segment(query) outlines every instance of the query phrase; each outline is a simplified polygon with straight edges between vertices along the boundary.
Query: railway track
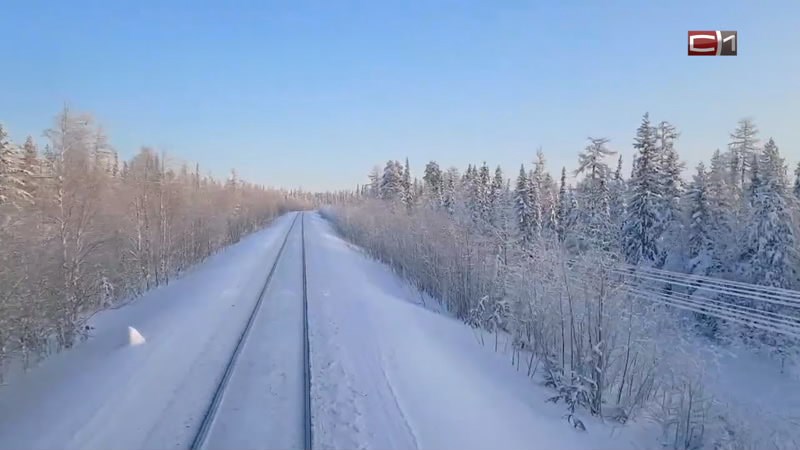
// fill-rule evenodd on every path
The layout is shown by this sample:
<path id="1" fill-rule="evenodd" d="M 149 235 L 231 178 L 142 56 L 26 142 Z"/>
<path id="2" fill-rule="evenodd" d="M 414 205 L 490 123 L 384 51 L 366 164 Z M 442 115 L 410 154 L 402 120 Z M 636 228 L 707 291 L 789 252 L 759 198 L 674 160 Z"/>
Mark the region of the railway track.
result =
<path id="1" fill-rule="evenodd" d="M 301 235 L 302 287 L 302 348 L 303 370 L 303 398 L 296 401 L 302 402 L 303 414 L 303 449 L 308 450 L 312 448 L 311 408 L 310 395 L 310 358 L 308 330 L 307 286 L 304 217 L 304 212 L 298 212 L 293 219 L 273 262 L 253 308 L 240 334 L 218 384 L 215 389 L 210 402 L 204 414 L 201 422 L 188 449 L 195 450 L 205 449 L 214 423 L 218 417 L 221 404 L 236 368 L 238 358 L 246 344 L 254 323 L 262 307 L 268 289 L 286 248 L 290 237 L 299 222 Z M 269 447 L 269 443 L 265 442 L 265 447 Z"/>

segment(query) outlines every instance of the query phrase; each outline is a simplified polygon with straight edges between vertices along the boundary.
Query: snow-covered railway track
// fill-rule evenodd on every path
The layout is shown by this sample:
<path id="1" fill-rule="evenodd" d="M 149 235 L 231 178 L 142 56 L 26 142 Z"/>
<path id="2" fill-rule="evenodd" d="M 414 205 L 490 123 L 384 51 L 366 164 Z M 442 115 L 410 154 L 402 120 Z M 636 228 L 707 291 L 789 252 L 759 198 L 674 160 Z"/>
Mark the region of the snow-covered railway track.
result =
<path id="1" fill-rule="evenodd" d="M 311 411 L 311 382 L 310 351 L 308 323 L 308 299 L 307 276 L 306 251 L 305 238 L 305 214 L 301 211 L 301 236 L 302 258 L 302 289 L 303 311 L 303 366 L 304 404 L 304 449 L 311 450 L 313 441 L 312 434 Z"/>
<path id="2" fill-rule="evenodd" d="M 307 449 L 311 449 L 310 404 L 310 381 L 306 294 L 305 245 L 303 212 L 299 212 L 295 215 L 272 264 L 253 308 L 232 351 L 227 363 L 190 445 L 190 449 L 216 448 L 228 446 L 225 429 L 220 436 L 218 428 L 224 429 L 230 426 L 226 422 L 238 420 L 230 415 L 231 409 L 224 405 L 237 400 L 225 397 L 241 397 L 241 391 L 268 390 L 281 389 L 281 386 L 260 385 L 254 390 L 237 372 L 252 370 L 251 364 L 254 355 L 262 351 L 263 330 L 265 321 L 276 315 L 270 311 L 262 311 L 265 302 L 280 301 L 274 292 L 288 282 L 296 287 L 300 279 L 299 273 L 294 282 L 286 277 L 286 268 L 299 259 L 302 261 L 302 318 L 298 317 L 300 311 L 290 314 L 285 320 L 302 320 L 302 399 L 298 398 L 300 393 L 285 386 L 287 392 L 281 393 L 302 411 L 302 438 L 298 435 L 294 445 Z M 286 336 L 288 342 L 282 342 L 283 348 L 296 348 L 299 352 L 299 339 L 293 340 Z M 291 238 L 297 227 L 300 221 L 300 255 L 292 254 L 297 252 L 297 238 Z M 261 409 L 279 407 L 261 402 L 257 405 L 245 406 L 254 411 Z M 267 441 L 251 444 L 266 448 L 273 447 L 277 444 L 267 437 Z M 283 276 L 275 276 L 279 266 L 283 267 Z M 230 442 L 230 448 L 241 444 L 241 442 Z M 268 410 L 263 420 L 268 421 Z M 267 317 L 258 318 L 266 313 Z M 257 327 L 260 331 L 251 331 Z M 280 281 L 273 283 L 273 278 Z M 287 245 L 290 241 L 294 244 Z"/>

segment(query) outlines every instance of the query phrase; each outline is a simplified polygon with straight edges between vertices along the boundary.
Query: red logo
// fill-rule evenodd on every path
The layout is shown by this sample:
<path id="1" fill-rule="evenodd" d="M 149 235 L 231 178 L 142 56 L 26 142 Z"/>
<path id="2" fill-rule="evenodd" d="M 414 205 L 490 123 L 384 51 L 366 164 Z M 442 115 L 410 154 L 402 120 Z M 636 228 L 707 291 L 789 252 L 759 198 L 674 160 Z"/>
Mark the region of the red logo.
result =
<path id="1" fill-rule="evenodd" d="M 736 31 L 726 31 L 715 30 L 711 31 L 688 31 L 688 55 L 693 56 L 734 56 L 737 54 L 738 36 Z"/>

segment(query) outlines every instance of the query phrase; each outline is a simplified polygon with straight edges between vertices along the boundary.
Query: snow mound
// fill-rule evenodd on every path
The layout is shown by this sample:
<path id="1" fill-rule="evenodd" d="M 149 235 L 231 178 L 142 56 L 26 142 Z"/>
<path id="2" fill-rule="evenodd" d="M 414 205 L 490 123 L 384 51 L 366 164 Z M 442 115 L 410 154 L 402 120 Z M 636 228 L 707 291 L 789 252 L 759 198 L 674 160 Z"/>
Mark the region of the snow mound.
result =
<path id="1" fill-rule="evenodd" d="M 136 346 L 144 344 L 146 341 L 139 331 L 129 325 L 128 330 L 128 346 Z"/>

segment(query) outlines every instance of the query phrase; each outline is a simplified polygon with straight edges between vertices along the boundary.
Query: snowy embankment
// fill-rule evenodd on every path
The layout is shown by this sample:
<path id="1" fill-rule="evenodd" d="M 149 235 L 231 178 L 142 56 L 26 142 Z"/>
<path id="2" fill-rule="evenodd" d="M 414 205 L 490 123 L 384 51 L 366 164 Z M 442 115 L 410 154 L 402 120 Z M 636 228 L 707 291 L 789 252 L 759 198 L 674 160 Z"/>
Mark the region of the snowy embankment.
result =
<path id="1" fill-rule="evenodd" d="M 461 322 L 417 304 L 420 295 L 386 266 L 371 259 L 339 237 L 327 222 L 316 214 L 306 218 L 308 264 L 310 337 L 312 353 L 312 402 L 315 448 L 436 449 L 532 449 L 616 449 L 645 447 L 656 439 L 641 426 L 633 424 L 618 429 L 589 420 L 590 434 L 572 430 L 563 419 L 563 409 L 544 402 L 552 393 L 511 367 L 506 356 L 477 345 L 473 330 Z"/>
<path id="2" fill-rule="evenodd" d="M 94 335 L 88 342 L 50 358 L 29 373 L 0 388 L 0 449 L 174 448 L 188 445 L 243 325 L 251 311 L 260 289 L 294 215 L 288 214 L 277 219 L 269 228 L 253 234 L 216 255 L 172 284 L 152 291 L 125 307 L 101 313 L 93 318 Z M 129 325 L 143 334 L 147 342 L 136 346 L 127 346 Z"/>

